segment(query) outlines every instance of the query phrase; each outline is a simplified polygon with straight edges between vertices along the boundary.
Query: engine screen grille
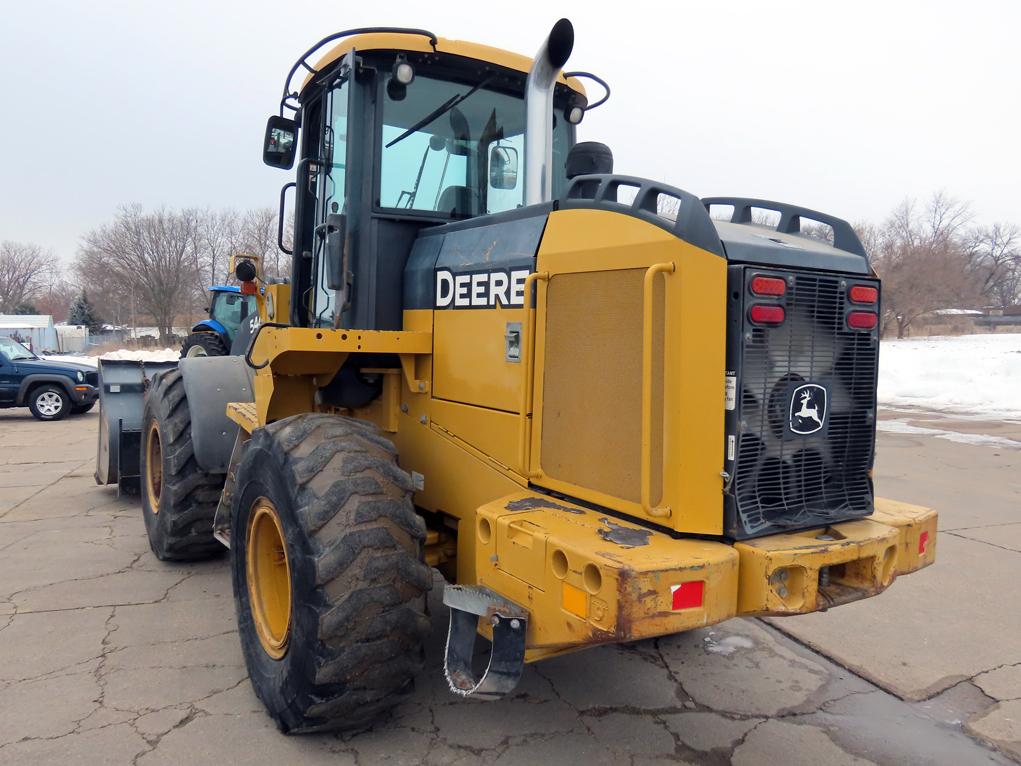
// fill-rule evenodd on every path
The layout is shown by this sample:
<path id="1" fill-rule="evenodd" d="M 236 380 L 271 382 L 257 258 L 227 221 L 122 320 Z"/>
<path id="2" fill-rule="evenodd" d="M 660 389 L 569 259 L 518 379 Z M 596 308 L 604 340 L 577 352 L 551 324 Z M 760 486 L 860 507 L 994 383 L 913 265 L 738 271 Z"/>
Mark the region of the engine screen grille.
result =
<path id="1" fill-rule="evenodd" d="M 737 375 L 734 408 L 728 415 L 727 433 L 736 435 L 736 449 L 727 453 L 727 465 L 732 477 L 726 504 L 726 532 L 730 537 L 743 538 L 813 526 L 868 515 L 874 507 L 870 472 L 873 457 L 879 339 L 877 331 L 847 330 L 846 314 L 855 308 L 846 297 L 851 284 L 879 285 L 874 281 L 815 273 L 764 270 L 735 265 L 731 270 L 731 334 L 728 352 L 728 372 Z M 782 277 L 788 283 L 785 296 L 758 298 L 748 292 L 751 278 L 761 275 Z M 755 326 L 748 316 L 754 302 L 784 307 L 784 322 L 774 327 Z"/>

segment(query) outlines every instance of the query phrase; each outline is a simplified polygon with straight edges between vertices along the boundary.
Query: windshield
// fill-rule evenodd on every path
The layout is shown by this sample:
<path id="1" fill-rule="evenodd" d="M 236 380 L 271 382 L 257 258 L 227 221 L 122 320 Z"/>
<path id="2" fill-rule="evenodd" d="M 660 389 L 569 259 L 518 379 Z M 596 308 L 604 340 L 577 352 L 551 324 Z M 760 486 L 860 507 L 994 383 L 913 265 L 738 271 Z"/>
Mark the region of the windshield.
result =
<path id="1" fill-rule="evenodd" d="M 34 354 L 21 344 L 8 337 L 0 336 L 0 353 L 3 353 L 9 361 L 13 361 L 21 359 L 32 359 L 36 358 Z"/>
<path id="2" fill-rule="evenodd" d="M 227 331 L 228 335 L 233 338 L 242 322 L 251 314 L 256 312 L 255 301 L 255 296 L 229 292 L 216 292 L 214 296 L 212 318 L 220 322 Z"/>
<path id="3" fill-rule="evenodd" d="M 449 217 L 461 218 L 513 209 L 523 204 L 525 104 L 522 97 L 490 89 L 488 79 L 472 85 L 418 75 L 406 89 L 392 89 L 403 97 L 395 100 L 389 86 L 384 97 L 380 189 L 380 207 L 434 212 Z M 569 126 L 559 113 L 554 121 L 554 196 L 560 195 L 566 183 L 564 164 L 570 141 Z M 502 167 L 491 177 L 489 163 L 493 155 L 500 163 L 517 162 L 516 173 Z M 495 146 L 503 150 L 490 154 Z"/>

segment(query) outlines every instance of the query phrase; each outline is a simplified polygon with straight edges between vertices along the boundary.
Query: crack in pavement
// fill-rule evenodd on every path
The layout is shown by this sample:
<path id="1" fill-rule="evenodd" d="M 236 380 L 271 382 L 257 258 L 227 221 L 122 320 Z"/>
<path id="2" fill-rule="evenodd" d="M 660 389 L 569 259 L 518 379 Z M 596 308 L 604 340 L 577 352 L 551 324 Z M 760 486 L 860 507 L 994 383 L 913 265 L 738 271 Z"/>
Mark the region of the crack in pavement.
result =
<path id="1" fill-rule="evenodd" d="M 10 508 L 0 514 L 0 521 L 10 513 L 22 506 L 25 503 L 37 496 L 42 492 L 58 483 L 60 481 L 70 475 L 83 466 L 91 464 L 93 460 L 89 459 L 80 463 L 74 468 L 63 474 L 44 486 L 40 487 L 38 491 L 20 501 Z"/>
<path id="2" fill-rule="evenodd" d="M 961 539 L 986 545 L 1013 553 L 1021 553 L 1021 550 L 1000 545 L 984 540 L 974 538 L 952 532 L 944 533 Z"/>

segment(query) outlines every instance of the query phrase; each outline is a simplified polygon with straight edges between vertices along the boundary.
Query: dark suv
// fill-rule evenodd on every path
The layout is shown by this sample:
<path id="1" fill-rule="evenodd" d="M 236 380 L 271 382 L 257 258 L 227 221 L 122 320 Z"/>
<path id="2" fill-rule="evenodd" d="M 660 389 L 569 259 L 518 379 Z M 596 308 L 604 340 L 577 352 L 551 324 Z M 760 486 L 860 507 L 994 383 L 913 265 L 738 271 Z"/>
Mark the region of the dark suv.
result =
<path id="1" fill-rule="evenodd" d="M 7 337 L 0 336 L 0 408 L 28 406 L 35 418 L 42 420 L 59 420 L 70 414 L 82 414 L 92 409 L 98 397 L 98 372 L 96 368 L 70 362 L 45 360 L 38 357 L 21 344 Z"/>

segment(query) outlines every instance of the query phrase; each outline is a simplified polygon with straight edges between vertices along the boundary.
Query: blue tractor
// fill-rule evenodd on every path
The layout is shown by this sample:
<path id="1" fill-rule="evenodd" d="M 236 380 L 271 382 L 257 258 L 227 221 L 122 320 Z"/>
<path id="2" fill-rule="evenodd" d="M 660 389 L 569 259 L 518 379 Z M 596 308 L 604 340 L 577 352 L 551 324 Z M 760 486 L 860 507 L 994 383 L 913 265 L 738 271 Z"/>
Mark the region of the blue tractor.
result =
<path id="1" fill-rule="evenodd" d="M 209 290 L 211 297 L 209 312 L 209 318 L 201 321 L 194 326 L 182 345 L 181 357 L 210 356 L 222 356 L 231 354 L 232 346 L 242 323 L 257 312 L 255 296 L 242 294 L 239 286 L 211 286 Z"/>

